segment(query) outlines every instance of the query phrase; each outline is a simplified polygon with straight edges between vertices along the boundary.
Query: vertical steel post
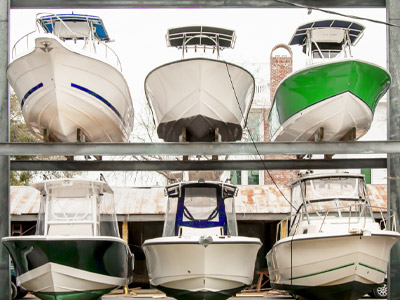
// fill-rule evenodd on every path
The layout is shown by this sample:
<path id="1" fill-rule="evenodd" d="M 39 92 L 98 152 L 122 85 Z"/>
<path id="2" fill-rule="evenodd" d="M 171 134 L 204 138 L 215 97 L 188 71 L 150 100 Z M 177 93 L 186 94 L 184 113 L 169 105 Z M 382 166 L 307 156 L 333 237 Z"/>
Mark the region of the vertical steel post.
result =
<path id="1" fill-rule="evenodd" d="M 392 78 L 392 83 L 389 92 L 387 115 L 388 133 L 388 140 L 400 140 L 400 51 L 400 28 L 389 26 L 387 32 L 388 65 Z M 388 207 L 394 210 L 399 217 L 400 215 L 400 154 L 390 154 L 388 157 L 387 169 L 388 197 Z M 388 282 L 389 292 L 388 299 L 393 300 L 400 299 L 400 286 L 398 283 L 400 280 L 400 244 L 399 242 L 392 248 L 389 267 Z M 400 1 L 396 0 L 386 0 L 387 17 L 387 21 L 391 23 L 400 24 Z M 397 229 L 400 230 L 398 222 L 396 217 Z"/>
<path id="2" fill-rule="evenodd" d="M 0 142 L 9 142 L 9 112 L 8 89 L 8 84 L 6 74 L 8 63 L 9 31 L 9 16 L 10 0 L 0 0 Z M 0 172 L 1 176 L 0 185 L 0 238 L 9 235 L 9 167 L 9 156 L 0 156 Z M 4 246 L 0 245 L 0 300 L 7 300 L 11 299 L 10 290 L 10 281 L 9 258 L 8 252 Z"/>

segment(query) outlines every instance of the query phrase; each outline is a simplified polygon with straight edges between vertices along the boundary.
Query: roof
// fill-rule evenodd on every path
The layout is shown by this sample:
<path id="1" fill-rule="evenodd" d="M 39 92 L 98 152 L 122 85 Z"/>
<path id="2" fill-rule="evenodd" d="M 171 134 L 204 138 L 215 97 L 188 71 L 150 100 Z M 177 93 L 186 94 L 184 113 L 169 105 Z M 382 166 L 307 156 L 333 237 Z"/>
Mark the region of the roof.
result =
<path id="1" fill-rule="evenodd" d="M 166 36 L 167 42 L 167 46 L 171 47 L 175 47 L 182 48 L 183 45 L 188 46 L 217 46 L 217 41 L 219 48 L 233 48 L 236 38 L 234 30 L 207 26 L 185 26 L 187 27 L 172 28 L 168 30 Z"/>
<path id="2" fill-rule="evenodd" d="M 77 23 L 82 22 L 90 22 L 94 26 L 95 30 L 95 35 L 98 39 L 106 42 L 110 40 L 107 32 L 105 28 L 102 20 L 100 17 L 91 15 L 69 14 L 55 14 L 43 16 L 38 18 L 38 21 L 45 31 L 49 33 L 53 33 L 54 26 L 55 22 L 73 22 Z"/>
<path id="3" fill-rule="evenodd" d="M 164 187 L 138 188 L 140 187 L 113 187 L 114 193 L 116 215 L 161 215 L 165 213 L 166 203 L 166 198 L 164 192 Z M 290 207 L 288 203 L 279 191 L 274 185 L 268 185 L 256 186 L 251 185 L 249 186 L 239 186 L 239 191 L 236 200 L 236 212 L 244 214 L 283 214 L 290 212 Z M 11 186 L 10 191 L 10 215 L 28 215 L 37 214 L 39 210 L 40 199 L 40 195 L 39 191 L 32 187 L 26 186 Z M 371 201 L 372 206 L 387 208 L 387 189 L 386 184 L 375 184 L 367 186 Z M 287 188 L 282 191 L 289 200 L 289 189 Z"/>
<path id="4" fill-rule="evenodd" d="M 363 25 L 351 21 L 341 20 L 334 20 L 323 20 L 311 22 L 300 26 L 297 28 L 295 33 L 290 40 L 289 45 L 304 45 L 305 41 L 307 37 L 307 31 L 313 29 L 326 28 L 349 29 L 349 34 L 350 40 L 352 45 L 354 45 L 362 35 L 365 28 Z"/>

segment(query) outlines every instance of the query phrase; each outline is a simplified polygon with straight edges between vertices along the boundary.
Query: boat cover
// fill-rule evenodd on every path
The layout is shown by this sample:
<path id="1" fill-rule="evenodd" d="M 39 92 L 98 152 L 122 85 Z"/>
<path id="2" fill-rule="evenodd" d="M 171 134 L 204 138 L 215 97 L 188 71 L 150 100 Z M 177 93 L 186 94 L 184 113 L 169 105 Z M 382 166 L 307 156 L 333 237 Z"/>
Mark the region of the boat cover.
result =
<path id="1" fill-rule="evenodd" d="M 364 26 L 357 23 L 351 21 L 341 20 L 323 20 L 319 21 L 316 21 L 302 25 L 298 27 L 289 44 L 290 45 L 304 45 L 307 37 L 307 31 L 311 29 L 322 28 L 338 28 L 349 29 L 349 35 L 352 45 L 354 45 L 362 35 L 365 28 Z"/>
<path id="2" fill-rule="evenodd" d="M 219 48 L 234 48 L 236 37 L 235 32 L 232 30 L 221 28 L 205 26 L 187 26 L 185 27 L 174 28 L 168 29 L 166 37 L 168 46 L 181 48 L 183 45 L 188 46 L 216 46 L 218 41 Z"/>
<path id="3" fill-rule="evenodd" d="M 38 18 L 38 21 L 45 31 L 49 33 L 53 33 L 53 30 L 57 27 L 54 25 L 58 22 L 62 21 L 66 23 L 77 23 L 82 22 L 91 23 L 95 29 L 95 37 L 102 41 L 107 42 L 111 40 L 104 26 L 103 22 L 99 17 L 91 15 L 69 14 L 55 14 L 43 16 Z M 83 35 L 82 37 L 78 37 L 78 39 L 83 39 L 84 37 Z M 67 36 L 66 39 L 72 39 Z"/>

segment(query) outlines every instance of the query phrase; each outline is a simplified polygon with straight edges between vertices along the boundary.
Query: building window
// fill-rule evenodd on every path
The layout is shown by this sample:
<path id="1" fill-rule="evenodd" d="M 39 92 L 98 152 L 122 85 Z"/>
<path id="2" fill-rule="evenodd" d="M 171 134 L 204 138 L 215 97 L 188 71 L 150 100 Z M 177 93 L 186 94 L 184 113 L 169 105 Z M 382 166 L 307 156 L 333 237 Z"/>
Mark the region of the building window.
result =
<path id="1" fill-rule="evenodd" d="M 241 171 L 231 171 L 230 174 L 230 182 L 233 184 L 237 185 L 241 185 Z"/>
<path id="2" fill-rule="evenodd" d="M 247 125 L 247 127 L 250 132 L 252 137 L 255 142 L 261 140 L 260 135 L 260 121 L 261 114 L 259 113 L 250 112 L 248 116 Z M 250 141 L 251 141 L 250 137 L 249 140 Z"/>
<path id="3" fill-rule="evenodd" d="M 258 185 L 259 183 L 259 171 L 257 170 L 250 170 L 252 171 L 248 171 L 248 185 Z"/>
<path id="4" fill-rule="evenodd" d="M 366 184 L 371 184 L 371 169 L 361 169 L 361 173 L 365 175 L 365 180 Z"/>

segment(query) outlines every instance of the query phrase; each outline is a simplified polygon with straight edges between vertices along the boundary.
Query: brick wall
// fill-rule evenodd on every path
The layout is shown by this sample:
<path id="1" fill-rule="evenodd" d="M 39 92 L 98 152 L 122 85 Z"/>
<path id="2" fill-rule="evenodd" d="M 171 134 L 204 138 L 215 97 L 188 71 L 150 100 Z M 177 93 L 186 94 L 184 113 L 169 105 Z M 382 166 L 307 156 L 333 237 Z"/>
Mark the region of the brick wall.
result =
<path id="1" fill-rule="evenodd" d="M 276 89 L 282 80 L 284 78 L 293 71 L 292 51 L 287 45 L 283 44 L 279 44 L 274 47 L 271 52 L 270 57 L 270 100 L 272 105 L 273 99 Z M 272 176 L 275 182 L 280 186 L 290 183 L 296 179 L 298 171 L 288 170 L 270 170 L 269 173 L 265 170 L 264 177 L 264 184 L 273 184 L 271 177 Z M 264 112 L 264 140 L 269 141 L 271 140 L 269 132 L 268 120 L 268 116 L 270 108 L 266 108 Z M 292 159 L 296 157 L 292 155 L 267 155 L 264 159 Z M 274 55 L 275 50 L 279 49 L 284 48 L 288 53 L 288 55 Z"/>

